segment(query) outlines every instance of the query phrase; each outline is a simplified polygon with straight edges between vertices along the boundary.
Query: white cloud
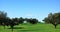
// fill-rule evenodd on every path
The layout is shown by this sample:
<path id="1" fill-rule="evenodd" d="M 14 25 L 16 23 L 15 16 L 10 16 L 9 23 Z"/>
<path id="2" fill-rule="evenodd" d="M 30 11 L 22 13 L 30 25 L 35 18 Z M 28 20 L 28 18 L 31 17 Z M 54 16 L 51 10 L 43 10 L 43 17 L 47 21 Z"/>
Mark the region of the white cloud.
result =
<path id="1" fill-rule="evenodd" d="M 38 18 L 38 16 L 34 14 L 26 14 L 26 17 L 29 18 Z"/>
<path id="2" fill-rule="evenodd" d="M 34 15 L 32 14 L 26 14 L 26 17 L 29 18 L 34 18 Z"/>
<path id="3" fill-rule="evenodd" d="M 26 16 L 30 17 L 34 16 L 32 14 L 27 14 Z"/>

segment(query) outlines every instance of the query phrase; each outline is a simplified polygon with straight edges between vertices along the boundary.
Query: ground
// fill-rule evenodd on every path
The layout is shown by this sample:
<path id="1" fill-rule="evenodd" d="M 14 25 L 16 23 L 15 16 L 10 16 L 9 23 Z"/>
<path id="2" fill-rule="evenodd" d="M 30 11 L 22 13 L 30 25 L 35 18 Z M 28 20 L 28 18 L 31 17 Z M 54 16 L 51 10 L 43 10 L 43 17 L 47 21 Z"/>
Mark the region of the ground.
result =
<path id="1" fill-rule="evenodd" d="M 54 26 L 51 24 L 32 24 L 34 25 L 30 24 L 22 24 L 14 26 L 14 31 L 12 32 L 60 32 L 60 26 L 59 24 L 55 30 Z M 11 30 L 9 26 L 6 26 L 5 31 L 3 26 L 0 26 L 0 32 L 11 32 Z"/>

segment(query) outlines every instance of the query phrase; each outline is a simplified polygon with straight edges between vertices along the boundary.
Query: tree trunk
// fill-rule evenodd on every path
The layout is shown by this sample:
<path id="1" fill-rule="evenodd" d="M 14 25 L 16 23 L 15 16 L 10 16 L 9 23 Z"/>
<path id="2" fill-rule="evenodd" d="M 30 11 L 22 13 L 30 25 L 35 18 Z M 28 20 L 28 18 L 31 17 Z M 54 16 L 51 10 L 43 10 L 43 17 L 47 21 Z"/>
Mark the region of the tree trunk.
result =
<path id="1" fill-rule="evenodd" d="M 12 32 L 13 32 L 13 26 L 11 26 Z"/>
<path id="2" fill-rule="evenodd" d="M 13 28 L 12 27 L 12 32 L 13 32 Z"/>
<path id="3" fill-rule="evenodd" d="M 4 31 L 5 29 L 5 24 L 4 26 Z"/>
<path id="4" fill-rule="evenodd" d="M 58 25 L 55 25 L 55 29 L 57 26 Z"/>
<path id="5" fill-rule="evenodd" d="M 4 32 L 5 32 L 5 25 L 3 25 L 4 29 Z"/>

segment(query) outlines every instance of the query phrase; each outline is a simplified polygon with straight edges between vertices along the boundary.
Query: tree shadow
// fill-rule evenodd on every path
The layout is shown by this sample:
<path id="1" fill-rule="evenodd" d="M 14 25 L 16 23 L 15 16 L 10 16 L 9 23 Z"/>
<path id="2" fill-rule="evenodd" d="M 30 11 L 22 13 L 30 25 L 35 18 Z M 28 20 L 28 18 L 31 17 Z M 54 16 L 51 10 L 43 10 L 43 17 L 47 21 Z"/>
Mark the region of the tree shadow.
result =
<path id="1" fill-rule="evenodd" d="M 60 29 L 60 28 L 56 27 L 58 28 L 54 28 L 56 29 Z"/>
<path id="2" fill-rule="evenodd" d="M 15 27 L 12 29 L 24 29 L 24 27 Z M 7 28 L 10 29 L 12 28 Z"/>
<path id="3" fill-rule="evenodd" d="M 23 31 L 36 31 L 34 30 L 20 30 Z"/>
<path id="4" fill-rule="evenodd" d="M 22 31 L 39 31 L 39 29 L 22 29 L 24 30 L 19 30 Z"/>
<path id="5" fill-rule="evenodd" d="M 25 31 L 27 32 L 28 31 L 38 31 L 36 30 L 21 30 L 19 30 L 24 32 Z"/>

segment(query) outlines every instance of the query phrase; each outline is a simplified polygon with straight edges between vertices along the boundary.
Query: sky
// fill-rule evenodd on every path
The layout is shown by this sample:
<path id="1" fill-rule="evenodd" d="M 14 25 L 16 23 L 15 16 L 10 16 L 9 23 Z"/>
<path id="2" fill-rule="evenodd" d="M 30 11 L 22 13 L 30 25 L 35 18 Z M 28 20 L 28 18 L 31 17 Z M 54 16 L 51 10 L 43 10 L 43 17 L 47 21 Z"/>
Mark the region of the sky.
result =
<path id="1" fill-rule="evenodd" d="M 7 16 L 11 18 L 17 17 L 30 18 L 35 18 L 39 20 L 40 21 L 41 21 L 46 17 L 47 17 L 49 13 L 55 13 L 60 12 L 60 0 L 0 0 L 0 11 L 8 12 L 7 13 L 8 15 Z"/>

